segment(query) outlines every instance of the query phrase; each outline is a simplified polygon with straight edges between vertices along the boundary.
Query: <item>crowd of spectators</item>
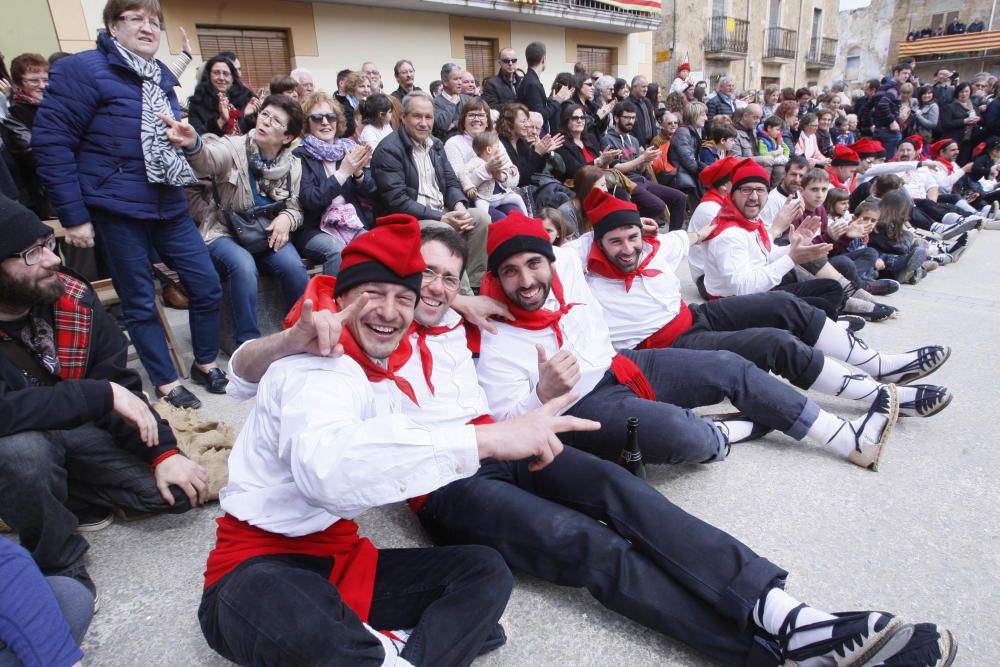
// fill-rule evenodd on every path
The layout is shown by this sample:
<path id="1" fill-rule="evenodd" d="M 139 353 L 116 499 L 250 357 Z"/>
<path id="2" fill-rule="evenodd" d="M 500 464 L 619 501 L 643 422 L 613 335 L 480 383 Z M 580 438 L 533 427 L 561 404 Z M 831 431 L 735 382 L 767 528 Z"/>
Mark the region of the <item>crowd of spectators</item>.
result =
<path id="1" fill-rule="evenodd" d="M 157 312 L 154 264 L 164 263 L 177 274 L 182 295 L 172 306 L 188 309 L 193 355 L 190 378 L 210 392 L 225 394 L 229 378 L 216 362 L 220 349 L 220 310 L 230 310 L 236 347 L 261 337 L 258 292 L 261 273 L 277 278 L 286 309 L 300 308 L 311 270 L 332 278 L 340 275 L 344 251 L 388 216 L 410 215 L 426 233 L 456 233 L 464 242 L 462 268 L 452 287 L 468 298 L 490 285 L 493 226 L 526 217 L 541 219 L 552 246 L 579 243 L 605 215 L 593 202 L 606 198 L 634 204 L 647 237 L 687 231 L 690 244 L 705 243 L 691 258 L 692 276 L 707 301 L 777 290 L 789 292 L 852 331 L 898 313 L 883 298 L 960 258 L 979 230 L 1000 225 L 1000 81 L 985 72 L 962 83 L 945 67 L 921 83 L 906 60 L 852 98 L 840 84 L 821 91 L 773 86 L 761 91 L 738 91 L 733 78 L 724 74 L 711 86 L 690 80 L 686 65 L 667 89 L 638 74 L 629 81 L 579 65 L 545 87 L 547 48 L 540 42 L 498 52 L 496 74 L 481 81 L 455 62 L 428 74 L 402 58 L 392 68 L 397 87 L 389 92 L 374 62 L 338 72 L 335 82 L 318 81 L 309 70 L 298 68 L 254 90 L 243 77 L 238 53 L 206 55 L 191 96 L 180 100 L 177 77 L 191 62 L 190 44 L 169 67 L 156 60 L 163 20 L 143 2 L 109 0 L 96 49 L 75 55 L 20 53 L 3 73 L 1 191 L 43 219 L 58 220 L 66 234 L 58 245 L 67 270 L 84 281 L 110 276 L 121 303 L 118 314 L 158 396 L 179 408 L 199 408 L 201 402 L 178 378 Z M 759 235 L 766 263 L 755 268 L 724 229 L 736 225 Z M 201 472 L 193 467 L 174 473 L 165 483 L 200 489 Z M 63 654 L 78 660 L 67 625 L 58 625 Z M 956 19 L 944 29 L 947 35 L 984 29 L 980 20 L 965 26 Z M 200 501 L 193 491 L 173 510 L 156 503 L 150 511 L 178 511 Z M 87 625 L 75 611 L 69 626 L 77 643 Z M 0 559 L 23 567 L 23 553 L 13 551 Z M 39 613 L 53 614 L 48 596 L 39 596 Z M 928 29 L 907 38 L 929 37 Z"/>

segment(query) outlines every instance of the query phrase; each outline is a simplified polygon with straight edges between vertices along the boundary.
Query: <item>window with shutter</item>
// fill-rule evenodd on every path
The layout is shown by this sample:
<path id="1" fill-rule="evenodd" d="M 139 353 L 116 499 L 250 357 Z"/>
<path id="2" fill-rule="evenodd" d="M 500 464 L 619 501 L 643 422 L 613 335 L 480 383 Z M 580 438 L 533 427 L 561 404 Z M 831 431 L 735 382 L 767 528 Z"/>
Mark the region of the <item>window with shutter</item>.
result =
<path id="1" fill-rule="evenodd" d="M 577 50 L 577 61 L 583 63 L 586 71 L 592 73 L 596 71 L 613 76 L 613 48 L 603 47 L 578 45 Z"/>
<path id="2" fill-rule="evenodd" d="M 202 57 L 205 61 L 220 52 L 227 51 L 234 52 L 240 60 L 243 81 L 249 86 L 255 89 L 266 86 L 274 75 L 288 75 L 292 69 L 287 31 L 244 28 L 229 28 L 197 26 L 197 35 Z"/>
<path id="3" fill-rule="evenodd" d="M 484 79 L 495 74 L 495 59 L 498 52 L 495 40 L 483 38 L 465 37 L 464 42 L 466 69 L 472 73 L 477 82 L 481 85 Z"/>

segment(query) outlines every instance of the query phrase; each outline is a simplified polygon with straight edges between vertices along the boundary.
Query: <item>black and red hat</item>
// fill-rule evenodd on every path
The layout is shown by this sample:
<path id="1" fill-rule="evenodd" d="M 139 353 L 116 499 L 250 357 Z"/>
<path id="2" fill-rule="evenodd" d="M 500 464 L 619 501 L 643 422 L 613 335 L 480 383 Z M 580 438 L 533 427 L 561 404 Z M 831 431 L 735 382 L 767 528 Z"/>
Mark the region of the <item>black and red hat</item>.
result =
<path id="1" fill-rule="evenodd" d="M 377 219 L 375 228 L 358 236 L 341 251 L 342 260 L 336 283 L 335 297 L 358 285 L 368 283 L 395 283 L 411 289 L 419 295 L 422 281 L 422 274 L 426 267 L 421 251 L 421 236 L 418 222 L 412 215 L 394 214 Z"/>
<path id="2" fill-rule="evenodd" d="M 703 169 L 699 175 L 699 179 L 704 186 L 708 187 L 718 187 L 730 180 L 734 169 L 739 163 L 741 159 L 729 156 L 715 162 Z"/>
<path id="3" fill-rule="evenodd" d="M 533 252 L 541 254 L 554 262 L 555 256 L 550 239 L 540 219 L 531 218 L 515 210 L 503 219 L 490 225 L 488 230 L 487 247 L 487 269 L 495 275 L 500 265 L 512 256 L 524 252 Z"/>
<path id="4" fill-rule="evenodd" d="M 641 227 L 641 219 L 637 208 L 635 204 L 621 200 L 598 188 L 593 188 L 585 199 L 583 208 L 592 226 L 595 240 L 599 240 L 604 235 L 616 228 L 635 225 Z"/>
<path id="5" fill-rule="evenodd" d="M 760 183 L 766 186 L 770 186 L 769 174 L 765 169 L 750 158 L 744 158 L 734 166 L 731 178 L 734 189 L 750 183 Z"/>
<path id="6" fill-rule="evenodd" d="M 858 166 L 860 163 L 860 156 L 855 150 L 848 146 L 844 145 L 837 145 L 834 149 L 831 166 Z"/>

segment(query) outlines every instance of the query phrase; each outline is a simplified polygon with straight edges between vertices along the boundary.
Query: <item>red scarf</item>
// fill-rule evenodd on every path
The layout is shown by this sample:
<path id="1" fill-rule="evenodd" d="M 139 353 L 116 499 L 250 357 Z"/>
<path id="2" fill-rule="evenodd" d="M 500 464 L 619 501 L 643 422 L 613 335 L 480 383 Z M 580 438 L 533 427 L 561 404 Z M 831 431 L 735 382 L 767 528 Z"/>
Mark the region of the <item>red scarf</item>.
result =
<path id="1" fill-rule="evenodd" d="M 659 248 L 659 238 L 649 238 L 648 242 L 652 248 L 645 258 L 640 262 L 635 271 L 626 274 L 608 258 L 600 247 L 596 238 L 591 246 L 587 261 L 587 271 L 612 280 L 623 280 L 625 284 L 625 291 L 629 292 L 636 276 L 653 277 L 660 275 L 663 271 L 646 268 L 654 257 Z"/>
<path id="2" fill-rule="evenodd" d="M 952 175 L 955 169 L 955 163 L 941 159 L 942 158 L 935 158 L 935 160 L 945 166 L 946 170 L 949 175 Z"/>
<path id="3" fill-rule="evenodd" d="M 205 589 L 221 579 L 243 562 L 258 556 L 278 554 L 300 554 L 334 559 L 328 579 L 337 589 L 344 602 L 364 621 L 368 620 L 372 598 L 378 555 L 376 548 L 369 540 L 358 535 L 358 526 L 354 521 L 343 519 L 336 522 L 322 532 L 296 537 L 282 535 L 264 530 L 226 514 L 217 520 L 217 543 L 208 558 L 205 574 Z"/>
<path id="4" fill-rule="evenodd" d="M 403 337 L 397 347 L 391 354 L 387 362 L 387 367 L 382 367 L 371 360 L 360 348 L 346 326 L 342 330 L 339 343 L 343 346 L 345 353 L 360 365 L 369 381 L 376 382 L 387 380 L 394 382 L 401 392 L 405 394 L 415 405 L 419 405 L 411 384 L 405 379 L 395 374 L 408 360 L 413 352 L 407 336 Z M 312 299 L 314 311 L 327 310 L 338 312 L 334 297 L 336 278 L 329 276 L 319 275 L 313 277 L 308 284 L 304 293 L 291 309 L 283 322 L 283 328 L 287 329 L 294 325 L 301 315 L 302 305 L 306 299 Z"/>
<path id="5" fill-rule="evenodd" d="M 768 253 L 771 249 L 771 241 L 765 225 L 759 217 L 755 222 L 747 219 L 736 207 L 732 202 L 731 198 L 727 198 L 723 204 L 722 208 L 716 218 L 717 226 L 705 240 L 711 240 L 727 229 L 734 227 L 741 228 L 750 233 L 756 232 Z"/>
<path id="6" fill-rule="evenodd" d="M 576 303 L 566 304 L 563 295 L 563 286 L 553 266 L 551 290 L 559 305 L 559 309 L 555 311 L 549 311 L 542 308 L 532 311 L 528 311 L 515 304 L 508 298 L 498 280 L 489 272 L 483 277 L 480 289 L 480 294 L 496 299 L 508 307 L 515 319 L 506 323 L 519 328 L 533 330 L 540 330 L 552 327 L 556 335 L 559 348 L 563 346 L 563 337 L 558 321 L 575 306 L 582 304 Z"/>
<path id="7" fill-rule="evenodd" d="M 464 324 L 464 320 L 460 320 L 453 326 L 444 326 L 426 327 L 414 321 L 411 325 L 407 336 L 417 333 L 418 337 L 417 341 L 421 364 L 424 376 L 432 395 L 436 392 L 432 383 L 433 358 L 426 341 L 427 336 L 435 336 L 450 332 L 456 329 Z"/>
<path id="8" fill-rule="evenodd" d="M 829 176 L 830 182 L 832 187 L 841 189 L 849 192 L 848 186 L 843 183 L 838 176 L 835 171 L 830 168 L 831 167 L 826 167 L 826 171 Z"/>
<path id="9" fill-rule="evenodd" d="M 701 203 L 712 202 L 719 204 L 720 206 L 724 205 L 726 198 L 721 192 L 714 188 L 710 188 L 701 199 Z"/>

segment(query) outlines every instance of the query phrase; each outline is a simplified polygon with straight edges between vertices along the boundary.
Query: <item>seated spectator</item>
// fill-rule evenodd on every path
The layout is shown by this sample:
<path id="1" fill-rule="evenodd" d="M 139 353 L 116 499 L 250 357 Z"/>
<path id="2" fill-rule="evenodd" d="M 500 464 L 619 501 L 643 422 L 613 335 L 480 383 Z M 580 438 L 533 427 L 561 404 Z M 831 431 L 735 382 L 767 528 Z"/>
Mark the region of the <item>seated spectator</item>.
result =
<path id="1" fill-rule="evenodd" d="M 290 77 L 296 81 L 298 85 L 298 92 L 302 92 L 300 98 L 303 99 L 316 92 L 315 82 L 312 74 L 308 69 L 302 68 L 296 68 L 290 73 Z M 275 91 L 272 86 L 271 94 L 284 94 L 279 91 Z"/>
<path id="2" fill-rule="evenodd" d="M 601 142 L 603 150 L 612 149 L 620 153 L 610 166 L 624 174 L 636 185 L 629 194 L 643 216 L 660 221 L 666 216 L 670 229 L 678 229 L 682 227 L 686 216 L 686 199 L 684 193 L 667 186 L 662 185 L 650 178 L 650 165 L 661 154 L 657 148 L 642 149 L 639 140 L 631 134 L 637 114 L 637 109 L 629 100 L 616 104 L 613 113 L 614 127 L 608 130 Z"/>
<path id="3" fill-rule="evenodd" d="M 83 562 L 89 544 L 77 531 L 106 527 L 117 507 L 138 512 L 180 513 L 206 501 L 208 473 L 180 453 L 171 427 L 152 410 L 146 399 L 139 374 L 126 366 L 127 340 L 87 283 L 61 272 L 52 232 L 34 213 L 12 200 L 0 197 L 0 342 L 0 482 L 0 517 L 19 534 L 21 546 L 30 552 L 42 574 L 74 578 L 94 596 L 97 592 Z M 27 647 L 16 642 L 11 645 L 15 652 Z M 5 619 L 9 618 L 11 607 L 3 605 Z"/>
<path id="4" fill-rule="evenodd" d="M 522 104 L 506 104 L 501 110 L 496 129 L 510 160 L 517 166 L 519 174 L 519 186 L 523 188 L 531 185 L 531 176 L 542 173 L 551 154 L 563 145 L 563 136 L 559 134 L 539 138 L 537 129 L 532 125 L 528 108 Z"/>
<path id="5" fill-rule="evenodd" d="M 700 198 L 702 191 L 698 176 L 703 166 L 698 160 L 698 153 L 702 140 L 702 134 L 707 118 L 707 107 L 699 102 L 691 102 L 685 108 L 682 120 L 682 125 L 673 136 L 667 158 L 677 169 L 672 186 L 683 191 L 696 200 Z"/>
<path id="6" fill-rule="evenodd" d="M 479 85 L 474 76 L 469 70 L 463 70 L 461 78 L 461 93 L 471 97 L 479 95 Z"/>
<path id="7" fill-rule="evenodd" d="M 915 284 L 924 278 L 928 269 L 926 250 L 914 236 L 907 223 L 910 216 L 911 201 L 903 191 L 896 189 L 881 195 L 879 203 L 880 219 L 874 230 L 869 236 L 869 245 L 878 251 L 885 268 L 879 273 L 882 277 L 895 280 L 900 283 Z"/>
<path id="8" fill-rule="evenodd" d="M 400 128 L 381 141 L 374 153 L 371 166 L 378 188 L 376 216 L 403 213 L 417 218 L 424 227 L 445 225 L 461 233 L 470 248 L 466 273 L 471 289 L 476 290 L 486 270 L 486 243 L 489 215 L 475 208 L 469 209 L 469 202 L 445 154 L 442 142 L 431 134 L 434 124 L 434 104 L 430 95 L 416 90 L 405 98 L 403 122 Z"/>
<path id="9" fill-rule="evenodd" d="M 253 123 L 250 119 L 259 109 L 260 100 L 253 93 L 241 80 L 233 63 L 221 54 L 208 59 L 203 68 L 202 74 L 193 94 L 188 101 L 188 121 L 199 134 L 213 134 L 218 136 L 242 134 L 253 127 Z"/>
<path id="10" fill-rule="evenodd" d="M 778 105 L 780 102 L 780 88 L 775 85 L 768 85 L 764 91 L 764 99 L 762 105 L 762 116 L 766 118 L 775 115 Z"/>
<path id="11" fill-rule="evenodd" d="M 672 111 L 664 110 L 659 117 L 660 130 L 657 135 L 652 138 L 651 145 L 657 149 L 658 154 L 650 166 L 658 182 L 663 185 L 672 186 L 676 173 L 676 168 L 669 160 L 669 151 L 672 138 L 679 126 L 679 116 Z"/>
<path id="12" fill-rule="evenodd" d="M 757 148 L 758 155 L 772 158 L 776 167 L 781 167 L 781 174 L 790 156 L 790 149 L 782 138 L 784 123 L 778 116 L 768 116 L 756 132 Z M 772 166 L 771 173 L 774 181 L 776 169 Z M 776 180 L 780 180 L 779 176 Z"/>
<path id="13" fill-rule="evenodd" d="M 819 124 L 817 115 L 809 113 L 802 116 L 800 120 L 801 131 L 794 150 L 795 153 L 806 157 L 812 167 L 822 167 L 827 165 L 831 161 L 819 150 L 818 139 L 818 134 Z"/>
<path id="14" fill-rule="evenodd" d="M 835 145 L 840 145 L 847 146 L 854 143 L 857 139 L 856 135 L 850 128 L 852 116 L 856 127 L 857 117 L 852 114 L 848 114 L 850 115 L 837 117 L 834 122 L 834 127 L 831 133 L 834 139 Z"/>
<path id="15" fill-rule="evenodd" d="M 710 131 L 711 138 L 702 142 L 698 155 L 698 160 L 704 168 L 719 160 L 731 155 L 736 144 L 738 132 L 732 123 L 718 123 L 713 125 Z"/>
<path id="16" fill-rule="evenodd" d="M 299 82 L 293 77 L 286 75 L 275 75 L 269 83 L 269 91 L 270 95 L 285 95 L 298 102 L 300 99 L 298 93 L 300 86 Z"/>
<path id="17" fill-rule="evenodd" d="M 479 156 L 473 146 L 476 137 L 485 132 L 494 130 L 490 109 L 482 97 L 471 97 L 462 108 L 455 135 L 448 139 L 444 146 L 444 151 L 452 170 L 456 175 L 469 202 L 490 215 L 493 220 L 503 219 L 512 209 L 523 210 L 524 202 L 519 195 L 510 192 L 511 188 L 517 187 L 520 181 L 520 173 L 505 151 L 503 156 L 494 153 L 491 159 L 479 164 Z M 505 202 L 501 201 L 506 195 L 514 195 Z M 494 192 L 499 186 L 500 192 Z"/>
<path id="18" fill-rule="evenodd" d="M 620 78 L 616 78 L 612 89 L 614 98 L 618 101 L 624 101 L 629 96 L 630 92 L 628 82 L 624 79 Z"/>
<path id="19" fill-rule="evenodd" d="M 642 147 L 647 147 L 652 137 L 656 134 L 655 113 L 657 106 L 649 96 L 649 82 L 645 76 L 637 75 L 632 80 L 628 99 L 635 107 L 636 119 L 632 133 L 639 142 Z"/>
<path id="20" fill-rule="evenodd" d="M 352 71 L 345 77 L 344 82 L 345 99 L 348 104 L 343 108 L 348 117 L 347 127 L 344 136 L 351 138 L 355 137 L 357 133 L 357 120 L 356 115 L 362 101 L 368 98 L 372 93 L 372 84 L 370 78 L 361 71 Z"/>
<path id="21" fill-rule="evenodd" d="M 574 75 L 573 86 L 575 92 L 569 100 L 583 107 L 588 115 L 587 131 L 595 134 L 599 142 L 607 130 L 612 120 L 612 112 L 617 102 L 604 102 L 597 97 L 593 78 L 587 75 Z"/>
<path id="22" fill-rule="evenodd" d="M 579 169 L 574 175 L 573 179 L 575 196 L 561 205 L 558 210 L 562 216 L 567 228 L 567 239 L 572 240 L 584 233 L 591 230 L 591 225 L 584 209 L 583 204 L 592 189 L 597 188 L 607 192 L 608 188 L 604 170 L 590 164 Z"/>
<path id="23" fill-rule="evenodd" d="M 709 124 L 718 115 L 723 115 L 731 117 L 736 112 L 736 107 L 734 95 L 735 89 L 735 83 L 732 77 L 728 75 L 724 75 L 719 78 L 715 94 L 707 100 L 707 112 L 708 116 L 707 121 Z"/>
<path id="24" fill-rule="evenodd" d="M 71 578 L 61 576 L 43 577 L 27 552 L 9 540 L 1 539 L 0 544 L 0 606 L 4 611 L 3 619 L 0 623 L 0 665 L 15 667 L 22 665 L 46 665 L 80 667 L 83 654 L 79 647 L 89 626 L 95 608 L 95 599 L 87 588 Z"/>
<path id="25" fill-rule="evenodd" d="M 336 276 L 339 270 L 342 248 L 351 240 L 373 224 L 370 209 L 361 199 L 376 196 L 376 186 L 369 167 L 374 148 L 339 136 L 347 126 L 342 107 L 326 93 L 319 92 L 306 99 L 303 104 L 307 126 L 303 143 L 292 152 L 301 161 L 302 173 L 299 200 L 303 215 L 303 224 L 291 237 L 301 256 L 322 263 L 324 275 Z M 386 98 L 379 93 L 362 102 L 363 109 L 376 97 Z"/>
<path id="26" fill-rule="evenodd" d="M 289 243 L 290 235 L 302 226 L 303 216 L 299 197 L 302 173 L 301 161 L 292 152 L 289 144 L 303 132 L 303 115 L 301 107 L 288 97 L 279 95 L 266 98 L 257 117 L 256 128 L 245 137 L 199 137 L 191 125 L 179 122 L 170 123 L 168 134 L 172 142 L 183 149 L 189 162 L 199 177 L 213 179 L 212 203 L 204 200 L 205 194 L 191 203 L 204 241 L 218 273 L 228 285 L 236 346 L 260 336 L 257 321 L 258 273 L 261 269 L 278 277 L 287 307 L 291 308 L 304 291 L 308 278 L 300 257 L 294 245 Z M 234 238 L 222 211 L 236 211 L 273 205 L 281 206 L 268 227 L 268 248 L 254 255 Z"/>
<path id="27" fill-rule="evenodd" d="M 421 89 L 414 85 L 415 75 L 415 70 L 411 61 L 403 59 L 396 62 L 394 66 L 394 77 L 399 85 L 397 89 L 390 94 L 401 103 L 404 97 L 412 91 Z"/>
<path id="28" fill-rule="evenodd" d="M 835 115 L 833 111 L 826 109 L 822 109 L 817 113 L 818 127 L 816 134 L 819 151 L 823 156 L 829 159 L 833 157 L 834 140 L 831 132 Z"/>
<path id="29" fill-rule="evenodd" d="M 464 105 L 473 96 L 462 93 L 462 83 L 463 67 L 454 63 L 446 63 L 441 70 L 442 89 L 440 94 L 434 98 L 434 136 L 443 141 L 449 138 L 457 129 L 459 118 Z"/>
<path id="30" fill-rule="evenodd" d="M 360 71 L 368 77 L 371 85 L 371 94 L 383 93 L 381 74 L 374 62 L 366 61 L 361 66 Z"/>
<path id="31" fill-rule="evenodd" d="M 600 145 L 591 133 L 585 132 L 587 117 L 586 111 L 581 106 L 574 103 L 570 103 L 564 106 L 560 116 L 560 124 L 561 132 L 566 140 L 562 147 L 557 151 L 563 162 L 562 180 L 567 180 L 580 168 L 586 165 L 593 164 L 601 168 L 610 168 L 614 161 L 621 153 L 614 149 L 607 149 L 602 152 Z"/>
<path id="32" fill-rule="evenodd" d="M 432 98 L 437 98 L 441 93 L 443 89 L 443 82 L 440 80 L 432 80 L 428 87 L 429 92 Z"/>
<path id="33" fill-rule="evenodd" d="M 780 103 L 777 108 L 775 115 L 779 117 L 784 123 L 782 131 L 782 139 L 789 149 L 790 153 L 797 154 L 796 145 L 798 138 L 800 124 L 798 112 L 799 107 L 796 102 L 787 100 Z"/>
<path id="34" fill-rule="evenodd" d="M 538 211 L 538 216 L 553 246 L 560 246 L 564 243 L 570 240 L 570 231 L 564 217 L 559 210 L 549 207 L 545 207 Z"/>
<path id="35" fill-rule="evenodd" d="M 391 97 L 379 93 L 370 96 L 361 103 L 359 107 L 361 130 L 359 134 L 359 143 L 375 148 L 381 140 L 393 132 L 394 128 L 392 121 L 394 106 Z"/>
<path id="36" fill-rule="evenodd" d="M 594 79 L 594 97 L 593 99 L 594 105 L 603 108 L 610 104 L 617 103 L 618 101 L 614 94 L 615 78 L 607 75 L 602 76 Z"/>
<path id="37" fill-rule="evenodd" d="M 49 81 L 49 63 L 41 54 L 24 53 L 11 60 L 10 71 L 12 89 L 3 123 L 3 143 L 15 160 L 16 170 L 12 168 L 15 177 L 23 187 L 19 200 L 43 218 L 55 217 L 42 186 L 37 176 L 31 145 L 32 132 L 36 114 Z"/>

